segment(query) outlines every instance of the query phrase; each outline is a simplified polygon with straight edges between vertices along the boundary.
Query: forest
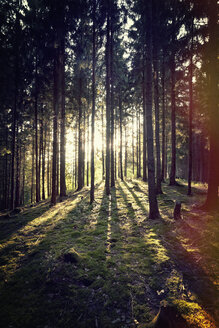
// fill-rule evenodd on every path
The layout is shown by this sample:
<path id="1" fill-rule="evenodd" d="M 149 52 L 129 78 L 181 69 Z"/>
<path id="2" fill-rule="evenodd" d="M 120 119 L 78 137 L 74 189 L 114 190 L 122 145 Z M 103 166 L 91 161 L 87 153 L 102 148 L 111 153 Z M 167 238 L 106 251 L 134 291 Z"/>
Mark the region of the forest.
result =
<path id="1" fill-rule="evenodd" d="M 219 183 L 218 32 L 218 0 L 0 0 L 0 321 L 0 327 L 7 328 L 214 328 L 219 327 Z"/>

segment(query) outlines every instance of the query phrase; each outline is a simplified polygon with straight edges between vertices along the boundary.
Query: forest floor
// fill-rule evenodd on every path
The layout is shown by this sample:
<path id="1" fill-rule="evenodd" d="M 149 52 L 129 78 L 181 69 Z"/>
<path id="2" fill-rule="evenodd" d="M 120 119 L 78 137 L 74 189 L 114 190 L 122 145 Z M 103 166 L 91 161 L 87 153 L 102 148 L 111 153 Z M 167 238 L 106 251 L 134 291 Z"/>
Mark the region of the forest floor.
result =
<path id="1" fill-rule="evenodd" d="M 156 314 L 162 301 L 174 306 L 180 311 L 190 327 L 197 328 L 219 327 L 219 299 L 218 295 L 219 277 L 219 215 L 206 213 L 198 209 L 195 204 L 203 202 L 206 196 L 204 188 L 199 186 L 193 188 L 193 197 L 186 196 L 186 186 L 173 187 L 163 184 L 163 194 L 158 196 L 161 219 L 148 220 L 148 208 L 147 185 L 139 179 L 122 181 L 118 180 L 109 197 L 105 196 L 103 182 L 96 188 L 94 205 L 89 205 L 89 189 L 73 193 L 51 208 L 47 200 L 33 207 L 25 207 L 23 212 L 9 218 L 0 217 L 0 316 L 1 328 L 33 328 L 37 327 L 48 328 L 109 328 L 117 327 L 121 328 L 144 327 Z M 172 217 L 174 202 L 178 199 L 182 201 L 182 220 L 174 221 Z"/>

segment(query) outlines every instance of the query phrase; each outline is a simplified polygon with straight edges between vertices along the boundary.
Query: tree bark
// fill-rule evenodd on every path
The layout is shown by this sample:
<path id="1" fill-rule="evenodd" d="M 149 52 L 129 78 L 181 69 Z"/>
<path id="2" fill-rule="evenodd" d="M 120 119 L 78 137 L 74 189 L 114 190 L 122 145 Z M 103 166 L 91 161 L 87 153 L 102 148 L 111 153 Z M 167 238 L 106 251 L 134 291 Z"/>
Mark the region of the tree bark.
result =
<path id="1" fill-rule="evenodd" d="M 60 60 L 60 64 L 61 94 L 61 121 L 60 142 L 60 196 L 62 197 L 66 196 L 66 179 L 65 175 L 66 157 L 66 149 L 65 124 L 65 94 L 65 35 L 64 31 L 63 31 L 63 35 L 61 37 L 61 43 Z M 63 30 L 64 30 L 64 11 L 63 13 Z"/>
<path id="2" fill-rule="evenodd" d="M 156 194 L 155 181 L 155 170 L 154 159 L 153 140 L 153 136 L 152 113 L 152 4 L 151 0 L 149 0 L 148 5 L 147 15 L 146 38 L 147 49 L 146 54 L 146 110 L 147 132 L 147 141 L 148 163 L 148 188 L 149 194 L 148 192 L 149 198 L 149 218 L 154 219 L 160 217 L 159 212 Z"/>
<path id="3" fill-rule="evenodd" d="M 217 22 L 217 0 L 212 0 L 209 4 L 208 8 L 209 12 L 209 66 L 208 70 L 209 80 L 209 100 L 210 122 L 210 142 L 209 165 L 208 187 L 207 198 L 204 207 L 208 210 L 218 210 L 219 206 L 218 188 L 219 184 L 219 174 L 218 170 L 219 156 L 219 124 L 218 91 L 218 74 L 217 51 L 217 47 L 215 46 L 217 43 L 217 29 L 218 31 Z"/>
<path id="4" fill-rule="evenodd" d="M 193 17 L 192 19 L 191 30 L 192 36 L 191 43 L 191 47 L 190 51 L 191 51 L 190 57 L 189 76 L 189 156 L 188 175 L 188 189 L 187 194 L 190 195 L 192 194 L 191 186 L 192 176 L 192 165 L 193 157 L 192 150 L 192 146 L 193 130 L 192 132 L 193 124 L 193 85 L 192 81 L 193 77 Z"/>
<path id="5" fill-rule="evenodd" d="M 120 126 L 120 154 L 119 152 L 120 160 L 120 177 L 123 182 L 123 135 L 122 126 L 123 122 L 122 109 L 122 104 L 120 90 L 119 91 L 119 110 Z"/>
<path id="6" fill-rule="evenodd" d="M 106 30 L 107 28 L 106 35 L 106 47 L 105 51 L 106 63 L 106 177 L 105 184 L 106 194 L 109 195 L 110 193 L 110 31 L 109 10 L 109 0 L 107 2 L 107 25 Z"/>
<path id="7" fill-rule="evenodd" d="M 94 155 L 94 148 L 95 128 L 95 112 L 96 92 L 96 21 L 95 17 L 96 11 L 96 0 L 93 0 L 93 14 L 92 12 L 93 20 L 92 43 L 92 48 L 93 46 L 92 53 L 92 108 L 91 129 L 91 180 L 90 199 L 90 203 L 92 204 L 94 200 L 94 184 L 95 176 Z"/>

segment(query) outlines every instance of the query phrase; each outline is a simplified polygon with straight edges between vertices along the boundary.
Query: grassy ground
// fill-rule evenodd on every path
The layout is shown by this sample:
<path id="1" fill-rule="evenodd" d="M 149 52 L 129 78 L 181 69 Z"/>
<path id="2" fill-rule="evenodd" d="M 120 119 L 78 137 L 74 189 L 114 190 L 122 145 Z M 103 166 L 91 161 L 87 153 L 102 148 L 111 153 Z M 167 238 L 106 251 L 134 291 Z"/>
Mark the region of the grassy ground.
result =
<path id="1" fill-rule="evenodd" d="M 204 190 L 196 186 L 192 197 L 186 196 L 186 186 L 170 187 L 163 185 L 163 195 L 159 195 L 159 204 L 162 218 L 153 222 L 147 218 L 148 210 L 147 185 L 139 180 L 127 181 L 118 181 L 110 196 L 106 197 L 103 191 L 103 183 L 98 186 L 95 193 L 95 201 L 93 205 L 89 205 L 89 193 L 88 189 L 75 193 L 50 209 L 48 202 L 43 202 L 32 208 L 25 208 L 23 212 L 11 218 L 0 218 L 0 237 L 1 241 L 0 252 L 0 320 L 2 328 L 23 327 L 21 328 L 37 327 L 50 328 L 54 327 L 97 328 L 117 327 L 122 328 L 143 327 L 155 316 L 162 301 L 175 306 L 187 321 L 190 327 L 197 328 L 211 327 L 216 328 L 219 320 L 219 304 L 218 289 L 219 265 L 218 261 L 219 247 L 219 215 L 210 215 L 196 208 L 192 205 L 205 199 Z M 177 199 L 183 201 L 183 219 L 175 223 L 172 217 L 174 203 Z"/>

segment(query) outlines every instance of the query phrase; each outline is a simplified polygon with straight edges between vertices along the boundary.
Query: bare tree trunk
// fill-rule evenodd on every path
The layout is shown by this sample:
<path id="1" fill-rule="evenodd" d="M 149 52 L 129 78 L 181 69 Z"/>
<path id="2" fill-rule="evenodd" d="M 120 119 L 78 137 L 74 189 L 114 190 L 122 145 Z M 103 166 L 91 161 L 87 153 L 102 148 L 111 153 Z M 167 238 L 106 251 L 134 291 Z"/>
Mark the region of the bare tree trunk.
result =
<path id="1" fill-rule="evenodd" d="M 155 44 L 154 47 L 154 58 L 153 62 L 154 70 L 154 96 L 155 116 L 155 129 L 156 149 L 156 190 L 157 194 L 162 194 L 161 181 L 161 171 L 160 150 L 160 125 L 159 104 L 159 87 L 158 83 L 159 79 L 158 72 L 158 54 L 157 49 Z"/>
<path id="2" fill-rule="evenodd" d="M 82 86 L 81 75 L 79 78 L 79 90 L 78 107 L 79 111 L 78 130 L 78 190 L 81 190 L 83 186 L 83 153 L 82 144 L 83 140 L 82 133 L 82 107 L 81 98 Z"/>
<path id="3" fill-rule="evenodd" d="M 60 64 L 61 94 L 61 121 L 60 142 L 60 195 L 61 197 L 66 196 L 66 180 L 65 176 L 66 156 L 66 151 L 65 147 L 66 147 L 65 126 L 65 35 L 64 35 L 62 36 L 61 37 L 61 49 L 60 60 Z M 63 26 L 64 24 L 64 11 L 63 14 Z M 64 30 L 64 25 L 63 28 Z"/>
<path id="4" fill-rule="evenodd" d="M 207 198 L 204 207 L 209 210 L 218 210 L 219 206 L 218 188 L 219 184 L 219 174 L 218 170 L 219 156 L 219 120 L 218 97 L 218 71 L 216 70 L 217 64 L 217 49 L 216 45 L 218 40 L 217 30 L 217 0 L 212 0 L 208 7 L 209 13 L 209 54 L 210 52 L 209 61 L 209 88 L 210 92 L 209 99 L 210 121 L 210 141 L 209 166 L 208 187 Z"/>
<path id="5" fill-rule="evenodd" d="M 58 98 L 58 75 L 59 71 L 58 66 L 58 58 L 57 49 L 54 49 L 55 54 L 54 55 L 54 76 L 53 97 L 53 148 L 52 169 L 52 189 L 51 204 L 54 205 L 56 204 L 57 190 L 57 153 L 58 149 L 57 138 L 57 132 L 58 126 L 57 122 L 58 118 L 58 103 L 59 105 Z"/>
<path id="6" fill-rule="evenodd" d="M 113 39 L 114 33 L 113 28 L 112 5 L 113 1 L 110 1 L 110 48 L 110 92 L 111 100 L 110 104 L 111 114 L 111 135 L 110 133 L 111 139 L 111 187 L 114 187 L 115 185 L 115 177 L 114 148 L 114 139 L 115 135 L 114 130 L 114 89 L 113 91 L 114 86 L 114 82 L 113 61 Z"/>
<path id="7" fill-rule="evenodd" d="M 134 177 L 135 167 L 135 154 L 134 139 L 134 114 L 132 114 L 132 172 Z"/>
<path id="8" fill-rule="evenodd" d="M 145 66 L 143 69 L 142 92 L 143 104 L 143 181 L 147 182 L 147 149 L 146 145 L 147 141 L 146 134 L 146 107 L 145 90 Z M 145 64 L 145 57 L 144 59 L 144 63 L 143 67 Z"/>
<path id="9" fill-rule="evenodd" d="M 120 177 L 123 182 L 123 134 L 122 127 L 123 121 L 122 104 L 120 90 L 119 91 L 119 110 L 120 126 L 120 154 L 119 152 L 120 156 Z"/>
<path id="10" fill-rule="evenodd" d="M 105 175 L 105 161 L 104 146 L 104 120 L 103 109 L 103 105 L 102 108 L 101 116 L 102 122 L 102 179 L 104 179 Z"/>
<path id="11" fill-rule="evenodd" d="M 106 49 L 105 53 L 106 61 L 106 177 L 105 184 L 106 194 L 109 195 L 110 193 L 110 35 L 109 6 L 109 0 L 107 2 L 107 18 L 106 45 Z"/>
<path id="12" fill-rule="evenodd" d="M 170 180 L 169 185 L 175 185 L 177 184 L 175 179 L 176 173 L 176 101 L 175 96 L 176 98 L 175 91 L 176 88 L 175 83 L 175 50 L 174 48 L 176 35 L 175 37 L 175 8 L 174 6 L 173 13 L 173 21 L 172 42 L 173 46 L 172 44 L 171 65 L 171 116 L 171 165 Z M 174 5 L 175 7 L 175 3 L 174 1 Z"/>
<path id="13" fill-rule="evenodd" d="M 90 202 L 91 204 L 94 200 L 94 181 L 95 177 L 94 156 L 94 148 L 95 128 L 95 112 L 96 92 L 96 42 L 96 21 L 95 17 L 96 11 L 96 0 L 93 0 L 93 11 L 92 15 L 93 21 L 93 29 L 92 34 L 93 32 L 92 39 L 93 37 L 92 44 L 93 47 L 92 52 L 93 50 L 92 57 L 92 108 L 91 137 L 91 181 L 90 198 Z"/>
<path id="14" fill-rule="evenodd" d="M 191 51 L 190 57 L 189 76 L 189 157 L 188 176 L 188 190 L 187 194 L 190 195 L 192 194 L 191 186 L 192 174 L 192 164 L 193 158 L 192 149 L 193 147 L 192 146 L 193 130 L 192 132 L 193 126 L 193 85 L 192 81 L 193 77 L 193 19 L 192 17 L 191 31 L 192 35 L 191 46 L 190 52 Z"/>
<path id="15" fill-rule="evenodd" d="M 16 149 L 17 147 L 16 154 L 16 178 L 15 195 L 15 207 L 21 206 L 20 205 L 20 141 L 18 135 L 18 125 L 17 128 L 17 142 Z"/>
<path id="16" fill-rule="evenodd" d="M 164 182 L 165 178 L 166 157 L 166 152 L 165 154 L 166 149 L 165 145 L 166 137 L 166 132 L 165 127 L 166 121 L 165 123 L 166 116 L 165 97 L 165 73 L 164 54 L 164 50 L 163 48 L 162 61 L 162 100 L 162 166 L 161 177 L 161 181 Z"/>
<path id="17" fill-rule="evenodd" d="M 147 20 L 146 41 L 147 45 L 146 60 L 146 110 L 147 132 L 147 141 L 148 163 L 148 180 L 149 202 L 149 218 L 152 219 L 158 218 L 160 216 L 159 213 L 157 199 L 156 195 L 155 180 L 155 170 L 154 159 L 153 140 L 153 136 L 152 113 L 152 1 L 150 0 L 148 3 Z"/>

